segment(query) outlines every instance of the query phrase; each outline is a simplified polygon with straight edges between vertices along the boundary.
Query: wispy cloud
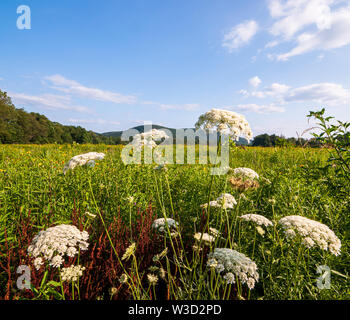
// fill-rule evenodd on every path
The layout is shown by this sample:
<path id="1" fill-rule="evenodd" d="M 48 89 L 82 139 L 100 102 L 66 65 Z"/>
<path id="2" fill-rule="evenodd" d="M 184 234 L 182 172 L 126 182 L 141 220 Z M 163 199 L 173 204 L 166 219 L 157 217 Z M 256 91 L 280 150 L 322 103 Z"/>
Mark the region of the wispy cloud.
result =
<path id="1" fill-rule="evenodd" d="M 227 48 L 230 51 L 228 52 L 232 52 L 236 49 L 245 45 L 249 43 L 252 38 L 254 37 L 257 32 L 259 27 L 257 22 L 253 20 L 249 20 L 237 25 L 231 29 L 228 33 L 224 35 L 224 40 L 223 38 L 222 46 Z"/>
<path id="2" fill-rule="evenodd" d="M 40 107 L 48 109 L 53 109 L 70 110 L 80 112 L 91 113 L 91 110 L 86 107 L 82 106 L 73 105 L 70 98 L 71 97 L 49 94 L 35 95 L 31 95 L 20 93 L 9 93 L 9 95 L 12 99 L 15 105 L 22 106 L 26 106 L 30 105 L 31 106 Z"/>
<path id="3" fill-rule="evenodd" d="M 76 124 L 92 124 L 109 125 L 120 125 L 120 122 L 116 121 L 107 120 L 99 118 L 97 119 L 82 119 L 70 118 L 69 117 L 68 122 Z"/>
<path id="4" fill-rule="evenodd" d="M 249 80 L 250 85 L 254 87 L 258 87 L 261 83 L 261 79 L 257 76 L 254 77 Z"/>
<path id="5" fill-rule="evenodd" d="M 323 105 L 332 106 L 344 105 L 350 102 L 350 90 L 345 88 L 341 84 L 331 83 L 317 83 L 293 88 L 287 85 L 278 83 L 273 83 L 273 84 L 258 91 L 254 90 L 250 92 L 250 91 L 243 89 L 239 92 L 245 97 L 252 97 L 260 99 L 271 98 L 275 100 L 275 104 L 284 104 L 292 102 L 299 103 L 315 103 Z M 250 110 L 257 112 L 265 108 L 258 108 L 254 105 L 247 105 Z"/>
<path id="6" fill-rule="evenodd" d="M 48 76 L 43 79 L 48 81 L 51 87 L 52 88 L 65 93 L 82 98 L 85 98 L 100 101 L 110 102 L 118 104 L 132 104 L 136 103 L 137 99 L 135 96 L 129 95 L 124 95 L 119 93 L 103 90 L 96 88 L 91 88 L 84 86 L 76 81 L 68 79 L 61 75 L 57 74 L 56 75 Z"/>
<path id="7" fill-rule="evenodd" d="M 313 84 L 296 88 L 291 90 L 285 95 L 284 100 L 287 102 L 312 102 L 320 104 L 329 106 L 333 106 L 344 105 L 350 102 L 350 89 L 345 89 L 342 85 L 333 83 L 320 83 L 318 84 Z"/>
<path id="8" fill-rule="evenodd" d="M 163 110 L 177 110 L 190 111 L 194 111 L 199 109 L 200 105 L 195 103 L 181 104 L 169 104 L 161 103 L 153 101 L 142 101 L 141 103 L 145 105 L 151 105 L 156 106 Z"/>
<path id="9" fill-rule="evenodd" d="M 270 33 L 276 37 L 281 37 L 280 42 L 286 42 L 297 43 L 289 52 L 274 54 L 269 53 L 269 58 L 278 60 L 285 61 L 293 57 L 317 50 L 322 50 L 322 51 L 339 48 L 350 44 L 350 6 L 348 1 L 338 0 L 290 0 L 286 1 L 276 0 L 270 0 L 268 6 L 271 17 L 276 20 L 270 29 Z"/>
<path id="10" fill-rule="evenodd" d="M 245 104 L 243 105 L 241 104 L 237 106 L 237 109 L 245 111 L 249 111 L 261 114 L 272 113 L 281 113 L 285 112 L 285 108 L 283 107 L 277 106 L 273 104 L 267 105 L 249 104 Z"/>

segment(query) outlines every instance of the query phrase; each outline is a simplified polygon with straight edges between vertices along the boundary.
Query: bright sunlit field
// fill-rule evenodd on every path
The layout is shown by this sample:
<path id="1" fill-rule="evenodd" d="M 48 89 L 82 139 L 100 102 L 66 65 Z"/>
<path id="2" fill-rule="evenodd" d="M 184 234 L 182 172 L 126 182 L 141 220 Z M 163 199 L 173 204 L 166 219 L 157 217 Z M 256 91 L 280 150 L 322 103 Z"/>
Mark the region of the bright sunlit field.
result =
<path id="1" fill-rule="evenodd" d="M 168 165 L 156 171 L 156 165 L 126 165 L 120 160 L 121 146 L 91 145 L 0 145 L 0 298 L 13 299 L 265 299 L 348 299 L 350 294 L 349 275 L 349 250 L 350 220 L 348 199 L 331 189 L 326 182 L 334 177 L 322 175 L 317 169 L 325 165 L 329 155 L 327 149 L 234 147 L 230 151 L 230 165 L 232 169 L 239 167 L 251 168 L 259 174 L 258 185 L 253 188 L 235 188 L 230 181 L 230 173 L 219 176 L 210 175 L 210 165 Z M 27 251 L 33 239 L 39 232 L 61 224 L 74 225 L 81 231 L 88 231 L 88 248 L 65 259 L 63 266 L 79 265 L 84 268 L 80 277 L 72 282 L 62 281 L 61 270 L 45 262 L 39 268 L 35 268 L 33 258 Z M 316 245 L 307 247 L 300 236 L 290 239 L 278 222 L 281 218 L 294 215 L 306 217 L 328 226 L 341 241 L 341 253 L 337 255 Z M 255 264 L 258 275 L 254 286 L 248 287 L 243 275 L 230 279 L 216 269 L 215 261 L 208 259 L 215 248 L 229 248 L 243 254 Z M 62 174 L 62 168 L 73 156 L 91 151 L 102 152 L 107 155 L 93 167 L 81 166 Z M 231 194 L 237 200 L 233 208 L 207 208 L 203 205 L 225 193 Z M 19 290 L 16 281 L 22 273 L 16 273 L 19 265 L 30 266 L 30 289 Z M 151 226 L 156 218 L 173 218 L 179 225 L 172 230 L 166 225 L 163 233 Z M 258 225 L 240 218 L 247 214 L 258 214 L 270 220 L 273 226 Z M 317 282 L 322 275 L 329 276 L 330 288 L 320 286 Z M 318 271 L 318 266 L 326 266 L 331 272 Z M 251 270 L 240 270 L 248 274 Z"/>

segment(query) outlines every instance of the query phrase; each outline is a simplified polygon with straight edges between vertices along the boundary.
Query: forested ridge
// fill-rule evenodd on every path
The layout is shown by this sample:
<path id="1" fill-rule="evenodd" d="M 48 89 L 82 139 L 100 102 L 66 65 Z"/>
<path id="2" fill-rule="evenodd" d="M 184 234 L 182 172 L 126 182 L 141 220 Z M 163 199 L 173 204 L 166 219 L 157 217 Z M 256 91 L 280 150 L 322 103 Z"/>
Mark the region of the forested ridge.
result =
<path id="1" fill-rule="evenodd" d="M 30 113 L 20 108 L 15 107 L 7 93 L 0 90 L 0 143 L 5 144 L 12 144 L 16 143 L 21 144 L 27 144 L 31 143 L 35 144 L 56 143 L 60 144 L 67 143 L 90 143 L 97 144 L 99 143 L 114 144 L 118 143 L 121 139 L 113 137 L 107 137 L 92 131 L 89 131 L 79 126 L 68 126 L 55 122 L 50 121 L 47 117 L 41 114 L 32 112 Z"/>

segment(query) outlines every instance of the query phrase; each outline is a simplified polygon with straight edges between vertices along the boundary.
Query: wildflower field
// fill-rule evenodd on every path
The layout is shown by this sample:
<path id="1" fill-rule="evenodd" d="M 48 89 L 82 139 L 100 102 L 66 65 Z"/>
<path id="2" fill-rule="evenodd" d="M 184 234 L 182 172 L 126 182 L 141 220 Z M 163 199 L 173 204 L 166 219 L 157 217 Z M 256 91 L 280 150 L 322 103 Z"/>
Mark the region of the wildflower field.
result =
<path id="1" fill-rule="evenodd" d="M 160 299 L 264 299 L 349 299 L 350 293 L 349 265 L 350 209 L 348 185 L 338 177 L 336 166 L 323 170 L 329 158 L 329 149 L 230 147 L 230 168 L 250 168 L 259 175 L 257 180 L 245 180 L 235 177 L 233 170 L 224 175 L 210 176 L 210 165 L 165 165 L 155 169 L 156 165 L 125 165 L 121 160 L 122 146 L 92 145 L 0 145 L 0 299 Z M 74 156 L 89 152 L 105 153 L 105 157 L 89 165 L 79 166 L 63 174 L 64 165 Z M 29 267 L 29 276 L 18 286 L 18 278 L 25 274 L 25 266 Z M 18 266 L 24 266 L 22 271 L 18 272 Z"/>

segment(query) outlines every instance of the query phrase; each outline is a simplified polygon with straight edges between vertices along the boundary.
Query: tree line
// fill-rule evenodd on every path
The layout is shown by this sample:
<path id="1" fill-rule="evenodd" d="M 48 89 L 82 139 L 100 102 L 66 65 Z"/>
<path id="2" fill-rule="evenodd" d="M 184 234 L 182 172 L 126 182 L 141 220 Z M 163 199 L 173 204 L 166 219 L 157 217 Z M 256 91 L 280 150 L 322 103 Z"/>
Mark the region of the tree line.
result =
<path id="1" fill-rule="evenodd" d="M 302 147 L 306 146 L 311 147 L 320 147 L 321 143 L 317 140 L 313 138 L 309 139 L 301 138 L 303 137 L 295 138 L 296 137 L 287 138 L 283 136 L 278 136 L 274 134 L 271 135 L 267 134 L 262 134 L 255 137 L 254 138 L 251 145 L 253 146 L 272 147 Z"/>
<path id="2" fill-rule="evenodd" d="M 0 90 L 0 143 L 5 144 L 28 144 L 32 143 L 35 144 L 56 143 L 61 144 L 74 142 L 82 144 L 87 143 L 100 144 L 98 143 L 113 144 L 117 144 L 120 142 L 120 138 L 114 137 L 106 137 L 92 131 L 88 131 L 82 127 L 68 126 L 55 122 L 51 121 L 43 115 L 33 112 L 29 113 L 19 108 L 15 107 L 7 93 Z"/>

